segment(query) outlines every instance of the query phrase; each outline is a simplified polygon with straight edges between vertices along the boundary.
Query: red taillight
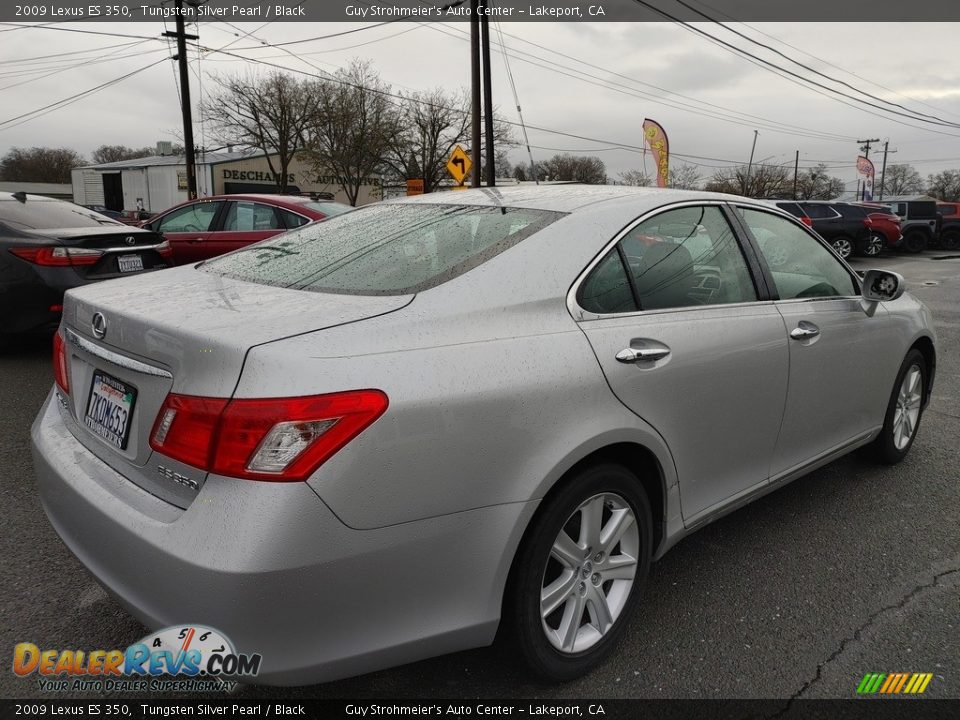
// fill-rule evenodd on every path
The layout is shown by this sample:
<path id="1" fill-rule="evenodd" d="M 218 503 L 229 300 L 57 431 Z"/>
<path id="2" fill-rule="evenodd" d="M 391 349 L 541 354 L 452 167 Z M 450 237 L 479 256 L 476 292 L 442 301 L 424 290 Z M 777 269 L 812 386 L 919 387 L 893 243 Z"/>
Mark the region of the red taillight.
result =
<path id="1" fill-rule="evenodd" d="M 802 216 L 799 218 L 801 222 L 809 227 L 813 227 L 812 219 L 808 216 Z"/>
<path id="2" fill-rule="evenodd" d="M 103 254 L 100 250 L 81 248 L 68 248 L 60 246 L 46 246 L 42 247 L 19 247 L 11 248 L 10 252 L 21 258 L 37 265 L 57 267 L 94 265 L 99 261 Z"/>
<path id="3" fill-rule="evenodd" d="M 156 252 L 163 258 L 168 260 L 172 259 L 173 255 L 172 247 L 168 241 L 164 240 L 160 245 L 156 246 Z"/>
<path id="4" fill-rule="evenodd" d="M 302 481 L 385 412 L 388 405 L 388 397 L 379 390 L 362 390 L 307 397 L 233 400 L 205 398 L 170 394 L 156 418 L 149 445 L 156 451 L 204 470 L 238 478 L 274 481 Z"/>
<path id="5" fill-rule="evenodd" d="M 54 335 L 53 342 L 53 365 L 55 381 L 57 385 L 65 394 L 69 394 L 69 382 L 68 378 L 66 350 L 62 336 L 59 331 Z"/>

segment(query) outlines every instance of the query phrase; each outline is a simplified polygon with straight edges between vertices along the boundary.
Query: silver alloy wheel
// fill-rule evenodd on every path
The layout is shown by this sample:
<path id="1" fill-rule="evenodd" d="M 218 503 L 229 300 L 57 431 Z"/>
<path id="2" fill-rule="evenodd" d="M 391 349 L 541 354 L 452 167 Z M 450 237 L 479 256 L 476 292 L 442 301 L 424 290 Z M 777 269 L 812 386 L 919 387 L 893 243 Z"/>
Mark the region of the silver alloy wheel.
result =
<path id="1" fill-rule="evenodd" d="M 563 653 L 578 653 L 595 645 L 612 627 L 624 609 L 634 584 L 640 548 L 639 530 L 633 510 L 624 498 L 614 493 L 600 493 L 586 500 L 567 519 L 553 543 L 541 585 L 540 605 L 543 630 L 552 646 Z"/>
<path id="2" fill-rule="evenodd" d="M 922 397 L 922 372 L 918 364 L 913 364 L 905 375 L 898 394 L 893 423 L 893 441 L 897 450 L 903 450 L 909 443 L 915 433 L 919 416 Z"/>
<path id="3" fill-rule="evenodd" d="M 833 241 L 832 245 L 835 250 L 840 256 L 841 258 L 846 259 L 851 255 L 853 248 L 849 240 L 845 238 L 839 238 Z"/>
<path id="4" fill-rule="evenodd" d="M 878 234 L 871 234 L 871 235 L 864 249 L 865 255 L 872 257 L 879 255 L 882 251 L 884 246 L 884 238 Z"/>

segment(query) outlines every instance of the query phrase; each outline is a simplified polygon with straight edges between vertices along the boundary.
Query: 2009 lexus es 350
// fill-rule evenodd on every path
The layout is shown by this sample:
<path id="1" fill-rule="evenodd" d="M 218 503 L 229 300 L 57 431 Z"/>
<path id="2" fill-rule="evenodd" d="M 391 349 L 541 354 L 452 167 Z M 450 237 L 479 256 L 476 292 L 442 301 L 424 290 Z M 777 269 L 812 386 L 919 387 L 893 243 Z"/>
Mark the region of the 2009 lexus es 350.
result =
<path id="1" fill-rule="evenodd" d="M 936 363 L 932 316 L 894 273 L 871 270 L 861 280 L 823 241 L 789 214 L 744 198 L 706 193 L 617 187 L 554 186 L 443 193 L 375 204 L 201 264 L 69 291 L 55 345 L 55 384 L 31 431 L 44 510 L 64 542 L 114 596 L 148 627 L 204 622 L 231 637 L 239 652 L 262 652 L 260 683 L 293 684 L 329 680 L 492 642 L 500 626 L 536 672 L 559 681 L 587 672 L 611 651 L 641 598 L 650 563 L 693 530 L 859 446 L 870 445 L 877 460 L 894 464 L 909 452 L 930 394 Z"/>

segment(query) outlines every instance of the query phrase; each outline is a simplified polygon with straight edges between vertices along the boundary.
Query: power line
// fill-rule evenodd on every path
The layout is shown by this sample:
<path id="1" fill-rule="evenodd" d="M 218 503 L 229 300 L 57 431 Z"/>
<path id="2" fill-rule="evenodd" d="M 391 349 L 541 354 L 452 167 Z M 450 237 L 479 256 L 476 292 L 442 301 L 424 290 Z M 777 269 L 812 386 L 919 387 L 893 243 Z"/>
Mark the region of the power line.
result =
<path id="1" fill-rule="evenodd" d="M 47 105 L 7 119 L 0 122 L 0 129 L 9 129 L 23 123 L 70 104 L 140 73 L 165 61 L 168 58 L 162 58 L 137 69 L 88 89 Z"/>
<path id="2" fill-rule="evenodd" d="M 696 33 L 734 53 L 744 57 L 755 64 L 760 63 L 768 70 L 786 74 L 806 83 L 803 87 L 813 86 L 860 104 L 868 106 L 889 114 L 905 117 L 909 119 L 934 125 L 955 128 L 960 128 L 960 124 L 949 123 L 931 120 L 887 108 L 830 87 L 785 68 L 742 49 L 666 12 L 643 0 L 633 0 L 637 3 L 680 25 L 689 31 Z M 960 137 L 959 135 L 913 125 L 891 118 L 885 118 L 906 126 L 954 137 Z"/>
<path id="3" fill-rule="evenodd" d="M 723 25 L 713 18 L 690 5 L 683 0 L 674 0 L 675 2 L 700 15 L 707 20 L 744 39 L 775 54 L 800 67 L 818 76 L 848 88 L 867 97 L 890 106 L 899 108 L 908 112 L 920 121 L 930 121 L 922 118 L 927 118 L 938 121 L 938 124 L 954 127 L 960 127 L 960 125 L 929 114 L 917 112 L 901 104 L 886 100 L 863 90 L 843 80 L 832 77 L 810 66 L 792 58 L 775 48 L 748 36 L 731 27 Z"/>

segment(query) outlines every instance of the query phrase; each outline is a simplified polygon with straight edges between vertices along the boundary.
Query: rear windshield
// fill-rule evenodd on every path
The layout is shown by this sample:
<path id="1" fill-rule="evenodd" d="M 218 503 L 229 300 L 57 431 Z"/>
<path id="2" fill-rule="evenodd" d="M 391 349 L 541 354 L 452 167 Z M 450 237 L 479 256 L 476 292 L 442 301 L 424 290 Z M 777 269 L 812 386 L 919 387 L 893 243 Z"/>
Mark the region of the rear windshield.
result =
<path id="1" fill-rule="evenodd" d="M 55 229 L 121 225 L 118 222 L 91 210 L 71 203 L 47 199 L 28 198 L 23 204 L 15 199 L 0 200 L 0 221 L 22 229 Z"/>
<path id="2" fill-rule="evenodd" d="M 377 204 L 300 228 L 204 263 L 202 267 L 205 271 L 255 283 L 321 292 L 369 295 L 407 294 L 434 287 L 476 267 L 563 216 L 559 213 L 539 210 L 491 207 L 414 204 Z"/>
<path id="3" fill-rule="evenodd" d="M 340 203 L 333 202 L 312 201 L 304 203 L 304 205 L 316 211 L 324 214 L 325 216 L 330 217 L 348 212 L 354 209 L 352 206 Z"/>

